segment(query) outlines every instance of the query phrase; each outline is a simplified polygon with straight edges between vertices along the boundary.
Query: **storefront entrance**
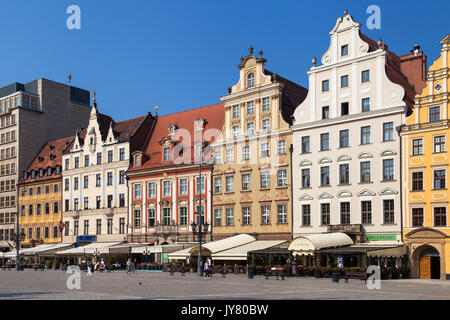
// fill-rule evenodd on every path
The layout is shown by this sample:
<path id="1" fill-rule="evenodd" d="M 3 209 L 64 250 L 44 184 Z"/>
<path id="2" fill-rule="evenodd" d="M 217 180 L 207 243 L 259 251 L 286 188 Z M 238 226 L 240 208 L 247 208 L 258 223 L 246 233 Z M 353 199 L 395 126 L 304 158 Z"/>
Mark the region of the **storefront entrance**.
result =
<path id="1" fill-rule="evenodd" d="M 439 253 L 435 248 L 430 247 L 425 249 L 420 253 L 419 266 L 419 275 L 421 279 L 440 279 L 440 258 Z"/>

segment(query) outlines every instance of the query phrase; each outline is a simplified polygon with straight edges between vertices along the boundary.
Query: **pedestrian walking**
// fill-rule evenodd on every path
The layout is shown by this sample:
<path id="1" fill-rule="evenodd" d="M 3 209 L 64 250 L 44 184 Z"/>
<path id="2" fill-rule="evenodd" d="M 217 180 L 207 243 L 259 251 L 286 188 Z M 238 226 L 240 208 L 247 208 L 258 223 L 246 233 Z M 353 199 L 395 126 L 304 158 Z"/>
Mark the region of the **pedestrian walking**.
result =
<path id="1" fill-rule="evenodd" d="M 91 276 L 92 274 L 91 275 L 91 270 L 92 266 L 90 261 L 89 259 L 86 263 L 87 267 L 87 276 Z"/>
<path id="2" fill-rule="evenodd" d="M 207 260 L 205 264 L 204 263 L 205 278 L 206 279 L 208 279 L 210 277 L 209 274 L 209 264 Z"/>
<path id="3" fill-rule="evenodd" d="M 135 258 L 134 261 L 132 264 L 132 270 L 134 274 L 136 272 L 137 264 L 137 262 Z"/>
<path id="4" fill-rule="evenodd" d="M 128 259 L 127 264 L 126 262 L 127 268 L 127 274 L 131 274 L 131 266 L 132 262 L 131 264 L 131 259 Z"/>

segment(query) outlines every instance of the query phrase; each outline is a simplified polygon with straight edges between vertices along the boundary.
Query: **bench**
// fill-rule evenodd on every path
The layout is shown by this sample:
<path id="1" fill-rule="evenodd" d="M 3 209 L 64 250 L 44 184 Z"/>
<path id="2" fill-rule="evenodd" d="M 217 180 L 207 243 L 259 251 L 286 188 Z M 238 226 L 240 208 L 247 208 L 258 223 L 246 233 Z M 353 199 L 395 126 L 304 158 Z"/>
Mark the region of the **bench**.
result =
<path id="1" fill-rule="evenodd" d="M 345 283 L 348 283 L 348 279 L 358 279 L 362 280 L 367 281 L 367 274 L 366 272 L 358 271 L 346 271 L 345 274 L 344 279 L 345 277 Z"/>
<path id="2" fill-rule="evenodd" d="M 269 279 L 270 276 L 276 276 L 277 280 L 279 280 L 278 276 L 279 277 L 280 276 L 282 280 L 285 280 L 284 270 L 267 270 L 265 274 L 265 279 Z"/>

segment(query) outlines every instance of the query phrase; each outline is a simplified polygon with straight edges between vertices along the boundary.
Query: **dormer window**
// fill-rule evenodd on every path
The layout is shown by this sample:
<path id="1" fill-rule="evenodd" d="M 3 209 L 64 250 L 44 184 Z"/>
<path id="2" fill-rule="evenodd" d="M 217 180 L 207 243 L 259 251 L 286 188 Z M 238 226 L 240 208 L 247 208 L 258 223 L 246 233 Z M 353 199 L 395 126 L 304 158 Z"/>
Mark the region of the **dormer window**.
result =
<path id="1" fill-rule="evenodd" d="M 61 172 L 61 166 L 56 166 L 56 173 L 58 176 Z"/>
<path id="2" fill-rule="evenodd" d="M 32 170 L 31 173 L 31 178 L 34 179 L 36 175 L 36 174 L 35 170 Z"/>
<path id="3" fill-rule="evenodd" d="M 28 172 L 25 172 L 24 174 L 24 178 L 25 180 L 28 179 Z"/>
<path id="4" fill-rule="evenodd" d="M 342 46 L 341 47 L 341 56 L 347 56 L 348 54 L 348 46 L 347 44 Z"/>
<path id="5" fill-rule="evenodd" d="M 247 76 L 247 87 L 250 88 L 254 86 L 255 85 L 254 81 L 255 79 L 254 80 L 254 75 L 255 74 L 251 73 Z"/>
<path id="6" fill-rule="evenodd" d="M 165 147 L 163 150 L 163 161 L 170 161 L 170 147 Z"/>
<path id="7" fill-rule="evenodd" d="M 45 170 L 41 169 L 39 171 L 39 176 L 42 177 L 43 177 L 44 171 Z"/>
<path id="8" fill-rule="evenodd" d="M 141 164 L 141 155 L 136 155 L 135 158 L 135 166 L 140 166 Z"/>
<path id="9" fill-rule="evenodd" d="M 52 168 L 50 166 L 47 170 L 47 176 L 51 176 L 52 172 Z"/>

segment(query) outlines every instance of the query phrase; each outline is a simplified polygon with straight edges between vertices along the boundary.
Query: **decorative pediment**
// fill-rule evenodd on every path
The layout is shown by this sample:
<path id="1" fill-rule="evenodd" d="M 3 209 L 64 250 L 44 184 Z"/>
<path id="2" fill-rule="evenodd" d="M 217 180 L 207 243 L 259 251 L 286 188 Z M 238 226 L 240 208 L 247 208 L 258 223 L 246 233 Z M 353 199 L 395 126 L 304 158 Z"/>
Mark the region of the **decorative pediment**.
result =
<path id="1" fill-rule="evenodd" d="M 342 155 L 337 158 L 337 162 L 348 161 L 352 160 L 350 159 L 352 158 L 348 155 Z"/>
<path id="2" fill-rule="evenodd" d="M 333 161 L 329 158 L 325 157 L 326 158 L 322 158 L 317 162 L 320 164 L 325 164 L 330 163 Z"/>
<path id="3" fill-rule="evenodd" d="M 312 198 L 311 196 L 307 194 L 303 194 L 300 198 L 299 196 L 299 201 L 313 200 L 313 196 Z"/>
<path id="4" fill-rule="evenodd" d="M 272 200 L 271 198 L 265 195 L 263 196 L 259 199 L 259 202 L 271 202 Z"/>
<path id="5" fill-rule="evenodd" d="M 369 190 L 365 189 L 361 191 L 356 195 L 359 197 L 370 196 L 374 196 L 377 194 Z"/>
<path id="6" fill-rule="evenodd" d="M 382 152 L 380 154 L 381 157 L 389 156 L 398 155 L 396 154 L 398 153 L 393 150 L 387 149 L 389 150 L 385 150 Z"/>
<path id="7" fill-rule="evenodd" d="M 305 160 L 301 161 L 299 166 L 302 167 L 311 166 L 312 164 L 312 162 L 308 160 Z"/>
<path id="8" fill-rule="evenodd" d="M 178 201 L 177 199 L 177 204 L 180 206 L 187 206 L 189 204 L 189 200 L 183 199 L 179 199 Z"/>
<path id="9" fill-rule="evenodd" d="M 349 191 L 346 190 L 339 192 L 337 196 L 339 198 L 345 198 L 352 197 L 352 193 Z"/>
<path id="10" fill-rule="evenodd" d="M 394 190 L 390 188 L 387 188 L 383 189 L 380 193 L 379 191 L 379 195 L 391 195 L 398 194 L 398 191 Z"/>
<path id="11" fill-rule="evenodd" d="M 222 175 L 223 173 L 223 171 L 221 170 L 214 170 L 213 173 L 213 175 Z"/>
<path id="12" fill-rule="evenodd" d="M 326 199 L 331 199 L 334 197 L 330 194 L 325 192 L 323 193 L 317 198 L 321 200 Z"/>
<path id="13" fill-rule="evenodd" d="M 438 230 L 431 228 L 423 227 L 412 231 L 405 235 L 406 238 L 411 239 L 418 238 L 416 239 L 430 238 L 434 238 L 441 239 L 449 237 L 444 233 Z"/>
<path id="14" fill-rule="evenodd" d="M 275 201 L 287 201 L 289 200 L 289 196 L 286 193 L 282 192 L 280 194 L 279 192 L 276 196 Z"/>
<path id="15" fill-rule="evenodd" d="M 241 198 L 240 203 L 249 203 L 253 202 L 252 198 L 247 194 L 246 194 L 242 197 Z"/>
<path id="16" fill-rule="evenodd" d="M 364 159 L 373 158 L 373 155 L 371 153 L 367 152 L 363 152 L 358 155 L 358 159 Z"/>
<path id="17" fill-rule="evenodd" d="M 170 137 L 165 137 L 163 138 L 159 141 L 159 144 L 162 146 L 168 146 L 170 145 L 172 141 Z"/>
<path id="18" fill-rule="evenodd" d="M 252 168 L 249 166 L 244 165 L 244 167 L 243 165 L 240 169 L 240 172 L 251 171 L 252 171 Z"/>

